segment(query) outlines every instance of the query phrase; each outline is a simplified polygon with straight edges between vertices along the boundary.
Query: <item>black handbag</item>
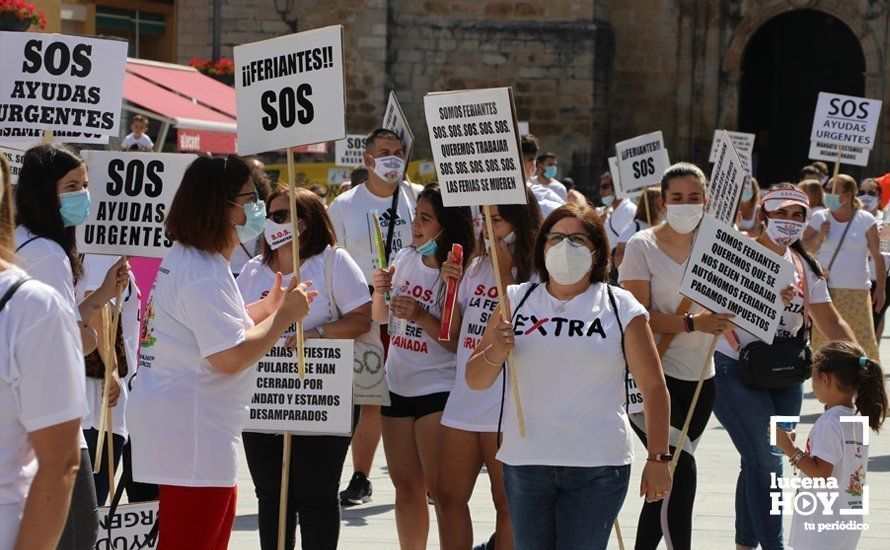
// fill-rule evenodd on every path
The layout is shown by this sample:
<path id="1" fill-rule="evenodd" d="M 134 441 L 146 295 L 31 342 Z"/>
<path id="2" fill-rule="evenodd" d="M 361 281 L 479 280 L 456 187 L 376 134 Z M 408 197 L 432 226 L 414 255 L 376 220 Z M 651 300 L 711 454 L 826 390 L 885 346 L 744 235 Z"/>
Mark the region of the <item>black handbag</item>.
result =
<path id="1" fill-rule="evenodd" d="M 802 282 L 804 294 L 804 324 L 795 336 L 790 338 L 777 338 L 770 344 L 757 340 L 740 349 L 738 371 L 742 382 L 747 388 L 755 390 L 765 390 L 783 388 L 801 384 L 812 376 L 812 362 L 813 354 L 810 344 L 811 323 L 809 321 L 809 295 L 806 274 L 796 253 L 792 252 L 796 270 Z"/>

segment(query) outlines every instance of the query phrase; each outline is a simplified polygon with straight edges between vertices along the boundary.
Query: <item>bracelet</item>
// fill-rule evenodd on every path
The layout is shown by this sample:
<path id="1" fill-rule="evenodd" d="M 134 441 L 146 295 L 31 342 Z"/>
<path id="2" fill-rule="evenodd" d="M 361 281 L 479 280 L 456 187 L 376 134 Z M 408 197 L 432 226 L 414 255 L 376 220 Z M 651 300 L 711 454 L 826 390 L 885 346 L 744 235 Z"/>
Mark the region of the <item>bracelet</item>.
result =
<path id="1" fill-rule="evenodd" d="M 794 454 L 789 460 L 791 464 L 795 467 L 797 467 L 800 461 L 804 458 L 808 456 L 803 450 L 798 449 Z"/>
<path id="2" fill-rule="evenodd" d="M 484 349 L 481 355 L 483 357 L 482 358 L 485 362 L 491 366 L 496 367 L 501 367 L 503 363 L 495 363 L 490 361 L 487 357 L 487 352 L 491 347 L 491 345 L 490 345 Z"/>
<path id="3" fill-rule="evenodd" d="M 684 315 L 683 320 L 684 328 L 686 333 L 690 333 L 695 331 L 694 325 L 694 321 L 691 315 L 687 311 Z"/>

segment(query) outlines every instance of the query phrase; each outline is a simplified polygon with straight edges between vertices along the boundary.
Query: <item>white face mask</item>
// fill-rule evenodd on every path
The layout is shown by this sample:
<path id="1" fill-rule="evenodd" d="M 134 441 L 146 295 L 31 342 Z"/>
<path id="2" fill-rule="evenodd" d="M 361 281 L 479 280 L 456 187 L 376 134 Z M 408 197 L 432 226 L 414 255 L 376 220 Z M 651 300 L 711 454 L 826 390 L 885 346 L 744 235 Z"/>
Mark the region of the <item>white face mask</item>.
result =
<path id="1" fill-rule="evenodd" d="M 703 204 L 670 204 L 666 206 L 666 215 L 667 221 L 671 228 L 678 233 L 683 234 L 687 234 L 693 231 L 698 225 L 703 215 Z"/>
<path id="2" fill-rule="evenodd" d="M 267 242 L 273 251 L 282 246 L 291 242 L 293 238 L 291 231 L 291 223 L 286 223 L 280 224 L 276 223 L 270 218 L 265 221 L 265 226 L 264 233 L 266 242 Z"/>
<path id="3" fill-rule="evenodd" d="M 509 246 L 515 242 L 516 238 L 515 232 L 511 231 L 508 235 L 503 238 L 503 242 Z M 484 238 L 485 248 L 488 252 L 491 248 L 491 242 L 489 238 Z"/>
<path id="4" fill-rule="evenodd" d="M 804 230 L 806 225 L 805 223 L 792 220 L 772 219 L 768 219 L 766 225 L 766 231 L 769 238 L 776 244 L 780 246 L 787 247 L 797 241 Z"/>
<path id="5" fill-rule="evenodd" d="M 386 182 L 390 184 L 398 184 L 402 179 L 404 167 L 404 160 L 397 156 L 387 156 L 374 159 L 373 172 Z"/>
<path id="6" fill-rule="evenodd" d="M 870 195 L 862 195 L 858 197 L 862 203 L 864 208 L 870 212 L 878 209 L 878 198 L 874 196 Z"/>
<path id="7" fill-rule="evenodd" d="M 545 255 L 545 263 L 549 276 L 557 283 L 563 285 L 571 285 L 579 282 L 591 269 L 593 262 L 593 253 L 585 246 L 575 246 L 567 238 L 561 242 L 549 248 Z"/>

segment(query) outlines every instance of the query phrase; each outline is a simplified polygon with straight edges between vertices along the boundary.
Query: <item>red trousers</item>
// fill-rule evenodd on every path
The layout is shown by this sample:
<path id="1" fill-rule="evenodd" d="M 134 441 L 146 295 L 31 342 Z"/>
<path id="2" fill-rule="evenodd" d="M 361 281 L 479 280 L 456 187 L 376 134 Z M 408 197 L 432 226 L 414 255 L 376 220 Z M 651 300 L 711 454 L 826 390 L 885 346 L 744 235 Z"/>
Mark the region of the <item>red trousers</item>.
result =
<path id="1" fill-rule="evenodd" d="M 231 533 L 236 511 L 237 487 L 191 487 L 159 485 L 159 517 L 160 527 L 158 545 L 158 550 L 226 550 Z"/>

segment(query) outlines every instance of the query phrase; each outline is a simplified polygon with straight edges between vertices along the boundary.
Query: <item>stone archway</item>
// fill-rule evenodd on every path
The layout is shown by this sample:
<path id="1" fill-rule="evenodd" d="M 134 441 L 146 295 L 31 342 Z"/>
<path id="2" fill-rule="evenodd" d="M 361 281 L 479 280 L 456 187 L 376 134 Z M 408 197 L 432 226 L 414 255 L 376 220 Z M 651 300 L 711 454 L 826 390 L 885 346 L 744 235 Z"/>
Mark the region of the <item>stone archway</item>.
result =
<path id="1" fill-rule="evenodd" d="M 855 7 L 846 3 L 818 0 L 775 0 L 762 3 L 756 11 L 745 15 L 732 33 L 732 37 L 722 60 L 719 91 L 718 128 L 737 128 L 739 121 L 739 101 L 742 61 L 746 46 L 760 27 L 773 18 L 781 14 L 804 9 L 817 10 L 833 16 L 846 24 L 859 40 L 865 60 L 865 95 L 869 97 L 882 98 L 884 94 L 884 60 L 880 42 L 863 16 Z M 879 132 L 876 145 L 877 150 L 882 149 L 882 137 Z"/>

